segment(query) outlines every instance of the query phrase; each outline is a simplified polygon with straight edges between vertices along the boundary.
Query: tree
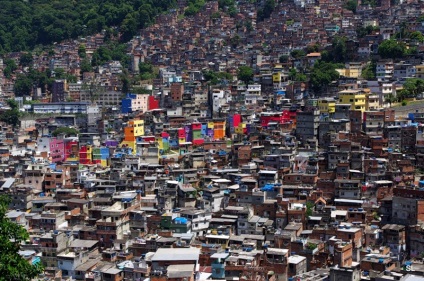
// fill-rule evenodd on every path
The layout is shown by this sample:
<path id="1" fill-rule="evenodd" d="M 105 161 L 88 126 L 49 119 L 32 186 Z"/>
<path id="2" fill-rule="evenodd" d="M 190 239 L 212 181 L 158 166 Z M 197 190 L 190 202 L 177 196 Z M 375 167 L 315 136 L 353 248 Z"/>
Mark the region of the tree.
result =
<path id="1" fill-rule="evenodd" d="M 62 68 L 57 68 L 55 69 L 54 70 L 54 77 L 57 79 L 64 79 L 66 75 L 66 73 L 64 69 Z"/>
<path id="2" fill-rule="evenodd" d="M 415 32 L 411 32 L 409 36 L 410 39 L 415 40 L 422 43 L 423 41 L 424 43 L 424 38 L 423 34 L 419 31 L 413 31 Z"/>
<path id="3" fill-rule="evenodd" d="M 5 77 L 10 78 L 12 73 L 18 68 L 15 61 L 12 59 L 7 59 L 5 60 L 4 61 L 5 67 L 3 71 L 5 76 Z"/>
<path id="4" fill-rule="evenodd" d="M 375 27 L 371 25 L 369 25 L 365 27 L 361 26 L 356 29 L 358 39 L 359 38 L 363 38 L 367 35 L 372 34 L 373 31 L 378 28 L 377 26 Z"/>
<path id="5" fill-rule="evenodd" d="M 353 11 L 351 12 L 356 13 L 357 5 L 358 4 L 356 0 L 349 0 L 345 3 L 344 8 L 346 8 L 348 10 Z"/>
<path id="6" fill-rule="evenodd" d="M 246 84 L 247 84 L 252 80 L 254 73 L 252 68 L 247 66 L 240 66 L 238 70 L 238 79 L 242 81 Z"/>
<path id="7" fill-rule="evenodd" d="M 23 53 L 20 57 L 20 65 L 24 67 L 30 67 L 33 62 L 33 58 L 32 53 Z"/>
<path id="8" fill-rule="evenodd" d="M 389 105 L 391 108 L 392 104 L 392 103 L 396 102 L 397 98 L 391 93 L 385 97 L 385 102 L 390 104 Z"/>
<path id="9" fill-rule="evenodd" d="M 285 63 L 288 62 L 289 58 L 289 56 L 285 55 L 281 55 L 279 58 L 279 62 L 281 63 Z"/>
<path id="10" fill-rule="evenodd" d="M 318 61 L 314 66 L 310 75 L 310 80 L 311 86 L 314 91 L 318 93 L 326 90 L 328 85 L 333 81 L 339 78 L 339 73 L 335 70 L 338 65 L 333 63 Z"/>
<path id="11" fill-rule="evenodd" d="M 306 215 L 307 217 L 312 216 L 314 207 L 315 207 L 313 203 L 309 201 L 307 202 L 306 203 Z"/>
<path id="12" fill-rule="evenodd" d="M 347 59 L 347 53 L 346 38 L 337 36 L 338 37 L 335 37 L 332 43 L 332 53 L 333 61 L 337 63 L 344 63 Z"/>
<path id="13" fill-rule="evenodd" d="M 401 58 L 404 56 L 406 49 L 404 43 L 399 42 L 393 39 L 388 39 L 390 40 L 385 40 L 379 45 L 378 50 L 378 54 L 384 59 L 390 59 L 388 58 L 394 59 Z"/>
<path id="14" fill-rule="evenodd" d="M 11 127 L 16 127 L 18 126 L 20 122 L 19 117 L 20 119 L 20 113 L 18 109 L 11 109 L 4 111 L 0 116 L 0 121 L 4 122 L 7 124 L 13 126 Z"/>
<path id="15" fill-rule="evenodd" d="M 17 78 L 14 85 L 14 92 L 16 96 L 20 97 L 29 96 L 31 93 L 32 87 L 33 85 L 31 79 L 25 75 L 19 74 L 17 77 Z"/>
<path id="16" fill-rule="evenodd" d="M 121 92 L 124 94 L 126 94 L 130 92 L 130 84 L 131 84 L 129 76 L 127 71 L 125 71 L 120 75 L 120 79 L 122 84 Z"/>
<path id="17" fill-rule="evenodd" d="M 274 10 L 276 5 L 274 0 L 266 0 L 264 5 L 263 8 L 259 9 L 258 8 L 257 15 L 258 21 L 262 21 L 265 19 L 269 18 Z"/>
<path id="18" fill-rule="evenodd" d="M 289 78 L 294 81 L 305 82 L 306 82 L 308 78 L 307 77 L 305 74 L 301 73 L 300 73 L 294 68 L 290 68 L 289 71 Z"/>
<path id="19" fill-rule="evenodd" d="M 77 129 L 68 127 L 60 127 L 58 128 L 52 132 L 52 135 L 55 137 L 61 134 L 65 134 L 67 136 L 77 136 L 79 132 Z"/>
<path id="20" fill-rule="evenodd" d="M 121 38 L 130 39 L 136 32 L 138 28 L 142 28 L 156 16 L 177 4 L 177 0 L 158 0 L 152 1 L 142 0 L 120 1 L 111 0 L 79 1 L 23 1 L 3 0 L 0 12 L 0 52 L 6 52 L 32 50 L 36 45 L 48 45 L 65 40 L 99 32 L 106 26 L 112 26 L 121 32 Z M 196 4 L 204 2 L 204 0 L 188 0 Z"/>
<path id="21" fill-rule="evenodd" d="M 294 58 L 297 59 L 298 59 L 305 56 L 306 54 L 304 50 L 293 50 L 290 55 Z"/>
<path id="22" fill-rule="evenodd" d="M 86 58 L 86 48 L 84 44 L 80 44 L 82 45 L 79 45 L 78 52 L 79 57 L 82 58 Z"/>
<path id="23" fill-rule="evenodd" d="M 362 72 L 362 77 L 367 80 L 374 80 L 376 77 L 376 65 L 374 61 L 372 61 L 372 62 L 368 64 Z"/>
<path id="24" fill-rule="evenodd" d="M 87 58 L 85 58 L 81 61 L 80 66 L 80 72 L 83 73 L 88 72 L 92 72 L 93 70 L 92 66 L 91 65 L 91 64 Z"/>
<path id="25" fill-rule="evenodd" d="M 38 264 L 32 265 L 25 259 L 19 253 L 21 243 L 25 242 L 29 237 L 27 231 L 21 226 L 11 221 L 6 215 L 10 201 L 8 197 L 2 195 L 0 198 L 0 269 L 0 280 L 30 280 L 43 272 L 42 267 Z"/>
<path id="26" fill-rule="evenodd" d="M 233 48 L 237 48 L 237 47 L 240 43 L 240 36 L 237 34 L 234 35 L 234 36 L 230 38 L 230 44 Z"/>
<path id="27" fill-rule="evenodd" d="M 419 78 L 408 78 L 404 84 L 403 85 L 403 94 L 405 97 L 406 98 L 415 98 L 420 94 L 424 93 L 424 80 Z"/>
<path id="28" fill-rule="evenodd" d="M 314 45 L 309 45 L 307 46 L 305 51 L 309 54 L 309 53 L 318 52 L 319 50 L 319 45 L 317 44 L 312 44 Z"/>
<path id="29" fill-rule="evenodd" d="M 153 70 L 153 65 L 152 67 L 151 63 L 147 62 L 140 62 L 139 65 L 139 70 L 140 74 L 147 73 L 151 73 Z"/>
<path id="30" fill-rule="evenodd" d="M 231 81 L 233 78 L 231 74 L 226 72 L 216 72 L 212 71 L 208 70 L 210 71 L 204 71 L 203 74 L 204 79 L 210 83 L 212 85 L 216 85 L 222 81 L 224 80 Z"/>

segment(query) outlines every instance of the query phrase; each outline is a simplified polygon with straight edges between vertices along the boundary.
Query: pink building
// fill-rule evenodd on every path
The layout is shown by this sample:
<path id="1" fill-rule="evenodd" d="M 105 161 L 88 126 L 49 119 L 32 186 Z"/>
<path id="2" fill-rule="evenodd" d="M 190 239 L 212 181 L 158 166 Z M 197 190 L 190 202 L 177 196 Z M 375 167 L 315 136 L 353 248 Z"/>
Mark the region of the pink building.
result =
<path id="1" fill-rule="evenodd" d="M 65 153 L 65 146 L 64 139 L 52 138 L 51 137 L 50 144 L 50 153 L 51 161 L 54 163 L 64 161 Z"/>

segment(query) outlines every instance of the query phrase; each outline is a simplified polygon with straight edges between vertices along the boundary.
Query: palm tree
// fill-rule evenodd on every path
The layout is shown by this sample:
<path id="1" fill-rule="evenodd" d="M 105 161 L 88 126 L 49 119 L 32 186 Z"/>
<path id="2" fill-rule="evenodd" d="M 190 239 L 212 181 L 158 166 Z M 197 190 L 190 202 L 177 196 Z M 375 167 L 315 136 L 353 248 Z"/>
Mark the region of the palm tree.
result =
<path id="1" fill-rule="evenodd" d="M 385 97 L 385 102 L 388 103 L 389 103 L 389 107 L 391 108 L 392 107 L 392 103 L 396 102 L 396 100 L 397 98 L 391 93 Z"/>

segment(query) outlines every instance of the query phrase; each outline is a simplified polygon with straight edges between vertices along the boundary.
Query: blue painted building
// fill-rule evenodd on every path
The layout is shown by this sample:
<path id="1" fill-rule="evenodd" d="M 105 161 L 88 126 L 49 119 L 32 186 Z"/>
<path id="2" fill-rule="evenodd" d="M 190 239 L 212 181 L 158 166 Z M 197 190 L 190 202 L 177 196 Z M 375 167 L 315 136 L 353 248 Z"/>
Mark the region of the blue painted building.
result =
<path id="1" fill-rule="evenodd" d="M 136 98 L 136 96 L 137 95 L 128 93 L 124 99 L 122 100 L 121 107 L 121 112 L 124 114 L 131 113 L 133 111 L 132 108 L 132 100 Z"/>
<path id="2" fill-rule="evenodd" d="M 212 279 L 225 279 L 225 260 L 229 257 L 229 253 L 215 253 L 211 256 L 212 264 L 211 262 L 212 272 Z"/>

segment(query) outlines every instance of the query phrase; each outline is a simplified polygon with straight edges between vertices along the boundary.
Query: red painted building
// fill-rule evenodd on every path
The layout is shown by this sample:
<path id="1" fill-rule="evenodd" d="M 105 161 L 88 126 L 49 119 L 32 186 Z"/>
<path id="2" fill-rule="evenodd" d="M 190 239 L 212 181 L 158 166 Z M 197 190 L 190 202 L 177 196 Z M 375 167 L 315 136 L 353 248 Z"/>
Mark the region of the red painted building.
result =
<path id="1" fill-rule="evenodd" d="M 148 110 L 159 109 L 159 99 L 157 99 L 153 96 L 149 96 L 148 101 Z"/>

